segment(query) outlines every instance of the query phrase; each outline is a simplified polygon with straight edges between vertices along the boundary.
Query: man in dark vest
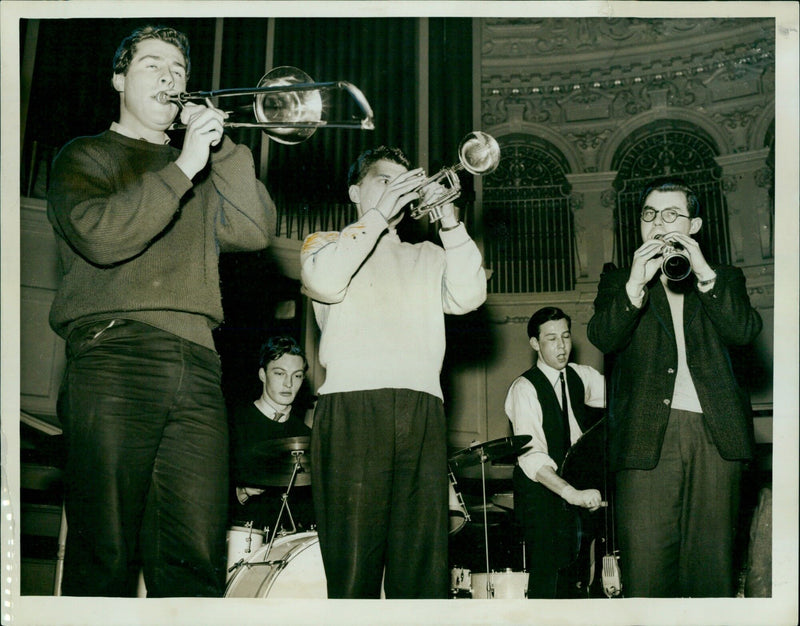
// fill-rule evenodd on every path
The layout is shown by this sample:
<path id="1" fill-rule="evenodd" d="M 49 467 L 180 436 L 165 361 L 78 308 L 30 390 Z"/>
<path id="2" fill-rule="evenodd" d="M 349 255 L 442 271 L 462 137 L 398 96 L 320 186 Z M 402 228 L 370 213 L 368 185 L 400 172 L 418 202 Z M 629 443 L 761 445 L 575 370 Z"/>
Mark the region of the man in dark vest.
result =
<path id="1" fill-rule="evenodd" d="M 527 329 L 531 347 L 538 353 L 537 364 L 512 382 L 505 401 L 505 411 L 512 425 L 514 435 L 531 435 L 530 448 L 519 456 L 513 475 L 516 517 L 523 529 L 529 575 L 527 598 L 557 598 L 558 572 L 574 559 L 578 550 L 578 535 L 575 511 L 570 507 L 583 507 L 593 512 L 601 506 L 602 498 L 597 489 L 577 490 L 558 474 L 567 452 L 589 426 L 586 406 L 602 407 L 604 403 L 604 377 L 592 367 L 568 363 L 571 351 L 571 318 L 558 307 L 545 307 L 532 314 Z"/>

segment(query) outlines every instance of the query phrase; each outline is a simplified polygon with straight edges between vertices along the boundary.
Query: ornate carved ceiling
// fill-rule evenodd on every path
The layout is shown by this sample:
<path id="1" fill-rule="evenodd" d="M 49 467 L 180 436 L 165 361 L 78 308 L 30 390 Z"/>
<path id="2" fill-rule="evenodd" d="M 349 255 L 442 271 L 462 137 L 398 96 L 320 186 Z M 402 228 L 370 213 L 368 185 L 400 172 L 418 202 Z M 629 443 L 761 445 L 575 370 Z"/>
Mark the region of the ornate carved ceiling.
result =
<path id="1" fill-rule="evenodd" d="M 775 115 L 770 111 L 774 97 L 774 20 L 768 19 L 523 18 L 517 19 L 483 19 L 481 73 L 482 123 L 488 130 L 500 128 L 505 132 L 525 132 L 526 125 L 546 127 L 554 139 L 564 141 L 564 150 L 576 154 L 578 171 L 597 171 L 599 151 L 630 119 L 650 115 L 654 118 L 676 115 L 697 124 L 716 137 L 722 152 L 738 152 L 762 147 L 763 137 L 756 136 Z"/>

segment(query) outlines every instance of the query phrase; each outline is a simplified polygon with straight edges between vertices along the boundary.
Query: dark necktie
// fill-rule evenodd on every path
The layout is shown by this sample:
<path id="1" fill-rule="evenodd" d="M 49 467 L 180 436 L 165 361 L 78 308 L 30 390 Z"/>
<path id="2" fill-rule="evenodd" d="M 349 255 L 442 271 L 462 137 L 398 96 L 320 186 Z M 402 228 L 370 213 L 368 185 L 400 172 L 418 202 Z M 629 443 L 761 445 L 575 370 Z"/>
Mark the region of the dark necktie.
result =
<path id="1" fill-rule="evenodd" d="M 565 450 L 570 448 L 571 444 L 568 410 L 568 404 L 567 397 L 565 376 L 563 371 L 561 371 L 559 376 L 561 385 L 561 402 L 562 424 Z"/>

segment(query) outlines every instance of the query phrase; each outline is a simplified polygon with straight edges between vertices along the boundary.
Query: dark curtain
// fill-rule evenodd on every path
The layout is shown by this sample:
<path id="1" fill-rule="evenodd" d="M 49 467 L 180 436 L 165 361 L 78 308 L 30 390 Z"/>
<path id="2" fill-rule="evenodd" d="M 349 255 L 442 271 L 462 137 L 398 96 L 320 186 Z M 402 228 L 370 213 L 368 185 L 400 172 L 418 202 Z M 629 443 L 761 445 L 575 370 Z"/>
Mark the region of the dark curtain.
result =
<path id="1" fill-rule="evenodd" d="M 274 66 L 289 65 L 299 67 L 318 82 L 344 80 L 356 85 L 364 94 L 374 110 L 375 131 L 340 129 L 319 130 L 303 143 L 288 146 L 274 142 L 270 145 L 268 186 L 280 203 L 347 202 L 346 185 L 347 168 L 363 150 L 383 144 L 398 146 L 413 160 L 417 150 L 416 109 L 416 19 L 346 18 L 293 19 L 276 19 Z"/>
<path id="2" fill-rule="evenodd" d="M 256 87 L 262 77 L 266 73 L 265 64 L 267 45 L 268 19 L 226 18 L 223 22 L 220 89 L 233 88 L 249 88 Z M 247 145 L 252 150 L 257 173 L 260 167 L 260 148 L 262 140 L 262 132 L 257 129 L 228 129 L 227 132 L 236 143 Z M 238 105 L 243 103 L 249 111 L 241 118 L 252 122 L 252 97 L 247 96 L 242 98 L 227 98 L 219 100 L 219 107 L 226 108 L 226 100 L 234 101 Z"/>
<path id="3" fill-rule="evenodd" d="M 429 18 L 429 57 L 428 61 L 429 81 L 429 126 L 428 135 L 429 147 L 428 164 L 430 175 L 438 172 L 441 168 L 454 166 L 459 162 L 458 150 L 461 140 L 473 129 L 473 117 L 472 18 Z M 477 236 L 482 231 L 472 218 L 475 198 L 474 176 L 462 171 L 459 177 L 461 185 L 461 197 L 455 201 L 461 212 L 460 216 L 468 224 L 473 235 Z M 427 237 L 438 243 L 434 228 L 428 228 Z"/>
<path id="4" fill-rule="evenodd" d="M 472 61 L 472 18 L 430 18 L 429 23 L 429 112 L 430 116 L 429 143 L 430 147 L 429 166 L 432 172 L 451 166 L 458 162 L 457 150 L 460 142 L 467 133 L 473 130 L 472 109 L 473 84 Z M 462 183 L 465 191 L 474 188 L 472 176 L 463 176 Z"/>

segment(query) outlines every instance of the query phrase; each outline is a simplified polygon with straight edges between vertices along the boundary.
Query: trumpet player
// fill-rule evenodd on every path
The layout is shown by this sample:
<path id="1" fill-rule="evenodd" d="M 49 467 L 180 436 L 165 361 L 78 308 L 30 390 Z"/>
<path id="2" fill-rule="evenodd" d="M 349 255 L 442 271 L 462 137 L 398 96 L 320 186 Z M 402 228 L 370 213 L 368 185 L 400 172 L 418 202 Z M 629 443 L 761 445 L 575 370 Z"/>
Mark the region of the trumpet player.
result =
<path id="1" fill-rule="evenodd" d="M 728 265 L 710 266 L 693 236 L 702 226 L 697 196 L 691 188 L 675 178 L 653 182 L 641 194 L 640 230 L 643 243 L 634 253 L 630 269 L 615 270 L 602 275 L 587 332 L 589 340 L 603 352 L 615 354 L 610 407 L 610 469 L 616 473 L 616 501 L 622 584 L 627 596 L 664 597 L 727 597 L 734 593 L 733 540 L 736 525 L 742 464 L 752 457 L 754 445 L 749 400 L 737 384 L 732 371 L 727 346 L 751 343 L 762 329 L 762 319 L 750 304 L 742 270 Z M 692 270 L 683 281 L 669 281 L 661 271 L 664 248 L 679 242 Z"/>
<path id="2" fill-rule="evenodd" d="M 54 162 L 47 214 L 55 232 L 63 275 L 49 315 L 52 328 L 67 340 L 67 365 L 58 400 L 58 413 L 67 442 L 66 483 L 67 540 L 63 582 L 65 595 L 130 596 L 136 593 L 140 559 L 149 596 L 222 596 L 224 581 L 228 475 L 228 427 L 220 383 L 220 363 L 211 332 L 223 320 L 217 262 L 221 251 L 266 248 L 275 223 L 275 206 L 263 185 L 256 179 L 251 152 L 223 135 L 224 113 L 210 105 L 187 104 L 179 113 L 187 128 L 181 149 L 171 146 L 166 131 L 178 113 L 177 104 L 159 101 L 159 94 L 183 92 L 190 73 L 189 44 L 185 35 L 171 28 L 147 26 L 136 30 L 120 44 L 114 59 L 112 85 L 119 95 L 119 120 L 97 136 L 76 138 L 62 149 Z"/>
<path id="3" fill-rule="evenodd" d="M 458 219 L 452 202 L 441 207 L 440 231 L 441 247 L 430 242 L 408 244 L 399 239 L 396 228 L 411 200 L 426 202 L 444 191 L 437 182 L 420 189 L 425 178 L 422 169 L 411 169 L 401 150 L 384 146 L 362 153 L 348 171 L 348 192 L 359 218 L 340 232 L 319 232 L 308 235 L 301 249 L 301 277 L 304 290 L 311 298 L 321 334 L 319 357 L 327 376 L 320 388 L 312 439 L 312 491 L 329 598 L 379 598 L 382 579 L 386 598 L 446 598 L 448 594 L 448 496 L 446 430 L 440 375 L 445 349 L 444 314 L 464 314 L 478 308 L 486 299 L 486 277 L 480 251 Z"/>

